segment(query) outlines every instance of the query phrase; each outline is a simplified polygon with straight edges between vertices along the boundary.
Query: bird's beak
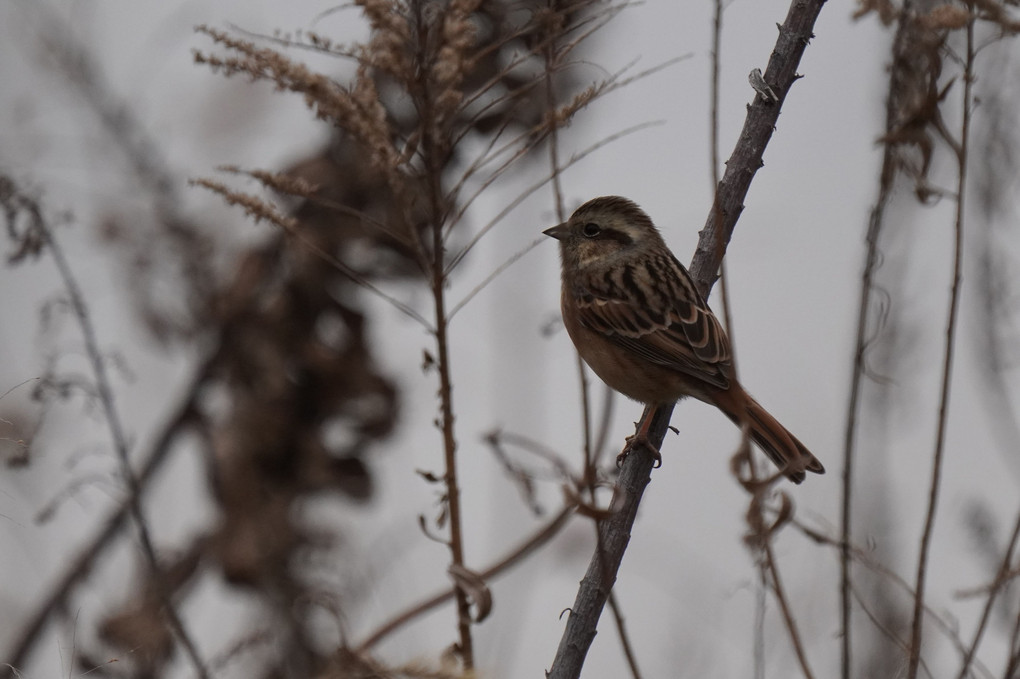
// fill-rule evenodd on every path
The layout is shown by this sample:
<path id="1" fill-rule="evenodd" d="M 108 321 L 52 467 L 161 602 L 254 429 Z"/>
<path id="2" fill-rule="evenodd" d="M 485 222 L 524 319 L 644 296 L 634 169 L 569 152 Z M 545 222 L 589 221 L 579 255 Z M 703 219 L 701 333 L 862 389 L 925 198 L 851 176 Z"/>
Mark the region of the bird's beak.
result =
<path id="1" fill-rule="evenodd" d="M 554 238 L 558 240 L 565 240 L 569 234 L 568 223 L 562 223 L 542 231 L 543 234 Z"/>

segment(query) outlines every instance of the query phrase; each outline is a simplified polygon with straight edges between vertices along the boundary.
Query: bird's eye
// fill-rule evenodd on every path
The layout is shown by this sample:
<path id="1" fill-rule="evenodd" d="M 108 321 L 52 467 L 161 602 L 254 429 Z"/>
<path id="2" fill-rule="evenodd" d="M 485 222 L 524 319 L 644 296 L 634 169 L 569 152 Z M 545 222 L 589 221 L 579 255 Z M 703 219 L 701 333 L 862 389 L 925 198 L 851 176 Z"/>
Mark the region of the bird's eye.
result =
<path id="1" fill-rule="evenodd" d="M 598 224 L 590 222 L 584 225 L 582 229 L 582 233 L 585 237 L 590 238 L 596 237 L 601 233 L 601 229 Z"/>

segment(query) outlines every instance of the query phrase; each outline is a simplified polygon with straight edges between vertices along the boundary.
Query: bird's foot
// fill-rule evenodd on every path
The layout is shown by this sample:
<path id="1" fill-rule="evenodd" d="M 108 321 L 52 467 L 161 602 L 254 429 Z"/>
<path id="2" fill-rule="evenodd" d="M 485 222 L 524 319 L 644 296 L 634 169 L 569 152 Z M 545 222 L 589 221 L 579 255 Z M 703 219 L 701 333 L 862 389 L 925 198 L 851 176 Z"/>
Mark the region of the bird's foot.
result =
<path id="1" fill-rule="evenodd" d="M 636 446 L 642 446 L 652 454 L 654 459 L 653 468 L 661 467 L 662 459 L 659 449 L 652 444 L 647 435 L 643 433 L 627 436 L 625 445 L 623 449 L 616 459 L 617 468 L 621 468 L 625 460 L 629 456 Z"/>

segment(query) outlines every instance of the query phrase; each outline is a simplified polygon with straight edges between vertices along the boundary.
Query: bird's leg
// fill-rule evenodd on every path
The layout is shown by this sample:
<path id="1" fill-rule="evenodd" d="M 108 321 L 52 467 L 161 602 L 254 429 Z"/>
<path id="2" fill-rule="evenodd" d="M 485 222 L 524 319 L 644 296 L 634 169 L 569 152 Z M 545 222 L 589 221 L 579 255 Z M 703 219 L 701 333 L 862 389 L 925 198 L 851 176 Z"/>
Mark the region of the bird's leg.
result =
<path id="1" fill-rule="evenodd" d="M 637 445 L 643 446 L 652 453 L 655 461 L 654 468 L 660 467 L 662 462 L 661 458 L 661 454 L 657 447 L 652 444 L 648 437 L 648 433 L 652 422 L 654 410 L 654 406 L 646 405 L 640 421 L 640 425 L 636 433 L 626 438 L 626 443 L 622 451 L 617 458 L 617 467 L 620 468 L 625 460 Z"/>

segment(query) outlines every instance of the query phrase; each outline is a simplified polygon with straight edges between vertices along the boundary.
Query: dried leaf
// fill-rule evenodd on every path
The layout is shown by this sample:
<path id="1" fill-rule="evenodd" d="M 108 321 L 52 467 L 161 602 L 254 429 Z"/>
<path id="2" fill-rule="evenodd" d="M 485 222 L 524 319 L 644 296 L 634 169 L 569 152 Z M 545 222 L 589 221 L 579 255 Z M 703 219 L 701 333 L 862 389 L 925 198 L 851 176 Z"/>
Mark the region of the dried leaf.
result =
<path id="1" fill-rule="evenodd" d="M 467 595 L 475 607 L 472 620 L 476 623 L 483 621 L 491 612 L 493 602 L 491 592 L 481 575 L 459 564 L 452 564 L 448 569 L 448 573 L 457 587 Z"/>

